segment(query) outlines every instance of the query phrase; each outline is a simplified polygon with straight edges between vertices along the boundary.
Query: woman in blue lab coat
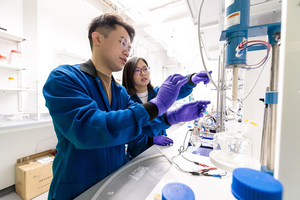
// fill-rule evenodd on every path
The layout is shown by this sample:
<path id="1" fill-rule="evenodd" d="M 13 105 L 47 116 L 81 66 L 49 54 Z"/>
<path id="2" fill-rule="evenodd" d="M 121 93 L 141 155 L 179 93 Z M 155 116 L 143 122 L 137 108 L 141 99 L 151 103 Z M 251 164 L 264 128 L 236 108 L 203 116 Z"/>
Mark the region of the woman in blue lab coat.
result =
<path id="1" fill-rule="evenodd" d="M 149 126 L 152 120 L 161 115 L 173 104 L 177 97 L 180 89 L 188 80 L 183 76 L 176 74 L 168 77 L 162 85 L 156 97 L 149 102 L 142 104 L 136 103 L 131 100 L 125 88 L 116 83 L 111 72 L 122 71 L 131 51 L 131 46 L 135 33 L 134 29 L 129 25 L 118 15 L 107 13 L 93 19 L 89 27 L 88 37 L 92 51 L 92 58 L 85 63 L 72 65 L 62 65 L 54 69 L 50 74 L 43 88 L 43 93 L 47 107 L 51 116 L 58 141 L 56 148 L 57 152 L 53 162 L 53 176 L 48 195 L 48 200 L 66 200 L 73 199 L 98 182 L 121 167 L 126 163 L 125 152 L 125 144 L 140 135 L 143 128 Z M 199 117 L 204 112 L 205 102 L 196 105 L 188 104 L 178 112 L 188 110 L 189 114 L 173 122 L 189 121 Z M 189 112 L 195 112 L 191 118 Z M 172 115 L 168 116 L 172 120 Z"/>
<path id="2" fill-rule="evenodd" d="M 159 87 L 153 87 L 151 83 L 150 76 L 150 68 L 147 62 L 144 58 L 138 57 L 133 57 L 128 60 L 124 67 L 122 80 L 122 84 L 126 89 L 132 100 L 141 104 L 147 102 L 156 97 Z M 142 129 L 143 133 L 139 136 L 133 140 L 128 143 L 127 152 L 127 156 L 130 161 L 132 159 L 150 147 L 154 144 L 163 146 L 172 144 L 173 140 L 167 137 L 166 130 L 171 126 L 168 122 L 166 123 L 165 117 L 166 116 L 162 115 L 153 120 L 149 126 Z M 191 74 L 187 76 L 189 81 L 181 87 L 177 100 L 179 100 L 191 94 L 196 85 L 202 81 L 206 84 L 210 81 L 208 77 L 204 71 L 196 74 Z M 158 135 L 154 137 L 148 135 Z M 192 80 L 193 77 L 194 83 Z"/>

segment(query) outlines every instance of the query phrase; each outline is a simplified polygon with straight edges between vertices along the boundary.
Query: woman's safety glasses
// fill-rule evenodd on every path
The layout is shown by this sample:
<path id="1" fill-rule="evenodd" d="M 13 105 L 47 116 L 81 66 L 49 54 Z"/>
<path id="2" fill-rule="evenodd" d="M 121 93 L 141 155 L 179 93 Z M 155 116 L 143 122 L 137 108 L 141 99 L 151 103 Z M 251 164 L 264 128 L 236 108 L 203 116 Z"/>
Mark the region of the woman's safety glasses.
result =
<path id="1" fill-rule="evenodd" d="M 140 69 L 142 68 L 137 68 L 134 70 L 134 74 L 139 75 L 143 72 L 145 73 L 149 73 L 150 69 L 150 67 L 143 67 L 145 68 Z"/>

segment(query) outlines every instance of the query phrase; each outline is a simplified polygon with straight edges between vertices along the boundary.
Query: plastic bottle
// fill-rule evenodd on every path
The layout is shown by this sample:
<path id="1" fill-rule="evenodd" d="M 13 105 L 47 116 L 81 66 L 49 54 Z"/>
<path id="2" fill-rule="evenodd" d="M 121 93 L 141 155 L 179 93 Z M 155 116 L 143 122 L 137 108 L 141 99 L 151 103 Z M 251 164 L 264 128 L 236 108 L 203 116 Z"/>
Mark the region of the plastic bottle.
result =
<path id="1" fill-rule="evenodd" d="M 13 65 L 22 65 L 22 55 L 20 51 L 15 50 L 11 50 L 10 57 L 10 64 Z"/>
<path id="2" fill-rule="evenodd" d="M 232 171 L 232 178 L 231 191 L 234 196 L 238 199 L 252 199 L 277 200 L 282 200 L 283 187 L 281 183 L 272 176 L 264 172 L 248 168 L 238 168 Z"/>
<path id="3" fill-rule="evenodd" d="M 244 127 L 242 133 L 248 135 L 249 135 L 254 127 L 258 125 L 251 120 L 245 119 L 245 122 Z"/>
<path id="4" fill-rule="evenodd" d="M 14 88 L 15 86 L 15 82 L 14 77 L 8 77 L 8 87 L 10 88 Z"/>
<path id="5" fill-rule="evenodd" d="M 0 54 L 0 64 L 8 64 L 6 56 L 5 56 L 2 54 Z"/>
<path id="6" fill-rule="evenodd" d="M 177 182 L 171 182 L 173 183 L 169 183 L 163 187 L 162 192 L 162 200 L 195 200 L 195 195 L 192 189 L 188 186 L 184 184 Z"/>

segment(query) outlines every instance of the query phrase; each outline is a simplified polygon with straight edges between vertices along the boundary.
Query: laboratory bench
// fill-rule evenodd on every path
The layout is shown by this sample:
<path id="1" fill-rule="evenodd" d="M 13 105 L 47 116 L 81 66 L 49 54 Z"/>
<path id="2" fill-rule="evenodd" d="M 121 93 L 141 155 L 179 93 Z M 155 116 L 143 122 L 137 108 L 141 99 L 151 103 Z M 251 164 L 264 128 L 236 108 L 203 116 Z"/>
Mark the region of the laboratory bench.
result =
<path id="1" fill-rule="evenodd" d="M 168 137 L 172 138 L 175 143 L 171 146 L 162 146 L 154 145 L 122 167 L 81 194 L 74 200 L 98 199 L 105 200 L 103 199 L 117 200 L 126 198 L 127 199 L 140 199 L 153 200 L 156 194 L 161 194 L 164 186 L 169 183 L 176 182 L 184 184 L 190 187 L 193 191 L 195 195 L 195 199 L 204 199 L 217 200 L 222 199 L 231 200 L 235 199 L 231 192 L 232 174 L 225 172 L 220 169 L 212 170 L 210 173 L 227 174 L 221 178 L 206 176 L 194 176 L 189 173 L 181 172 L 175 165 L 170 163 L 168 160 L 176 156 L 173 160 L 180 168 L 186 171 L 199 171 L 204 168 L 188 161 L 181 156 L 177 156 L 179 151 L 177 150 L 183 145 L 186 134 L 189 130 L 188 126 L 185 124 L 180 127 L 171 133 L 168 133 Z M 183 154 L 187 159 L 213 167 L 215 166 L 210 161 L 211 158 L 192 153 L 193 147 L 191 147 Z M 140 169 L 141 173 L 146 166 L 148 169 L 141 178 L 138 173 L 134 174 L 134 170 Z M 189 135 L 185 141 L 187 146 Z M 165 156 L 158 156 L 162 154 Z M 102 191 L 101 193 L 96 191 Z"/>
<path id="2" fill-rule="evenodd" d="M 52 120 L 49 114 L 43 114 L 38 120 L 37 117 L 23 117 L 20 119 L 17 117 L 4 117 L 2 122 L 0 125 L 0 134 L 8 133 L 10 132 L 21 131 L 38 128 L 53 126 Z"/>

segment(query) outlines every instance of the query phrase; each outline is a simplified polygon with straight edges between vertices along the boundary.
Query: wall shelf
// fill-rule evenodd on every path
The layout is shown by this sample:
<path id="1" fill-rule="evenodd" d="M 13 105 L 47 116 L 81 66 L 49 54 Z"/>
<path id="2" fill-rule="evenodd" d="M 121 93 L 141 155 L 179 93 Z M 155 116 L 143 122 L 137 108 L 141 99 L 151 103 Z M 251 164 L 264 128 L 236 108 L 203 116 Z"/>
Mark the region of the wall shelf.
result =
<path id="1" fill-rule="evenodd" d="M 29 88 L 0 88 L 0 91 L 29 91 Z"/>
<path id="2" fill-rule="evenodd" d="M 29 39 L 23 36 L 21 36 L 14 34 L 8 32 L 3 30 L 0 30 L 0 38 L 13 41 L 16 42 L 21 42 L 29 40 Z"/>
<path id="3" fill-rule="evenodd" d="M 29 67 L 18 66 L 7 64 L 0 64 L 0 68 L 5 69 L 18 70 L 16 71 L 27 70 L 28 68 Z"/>

